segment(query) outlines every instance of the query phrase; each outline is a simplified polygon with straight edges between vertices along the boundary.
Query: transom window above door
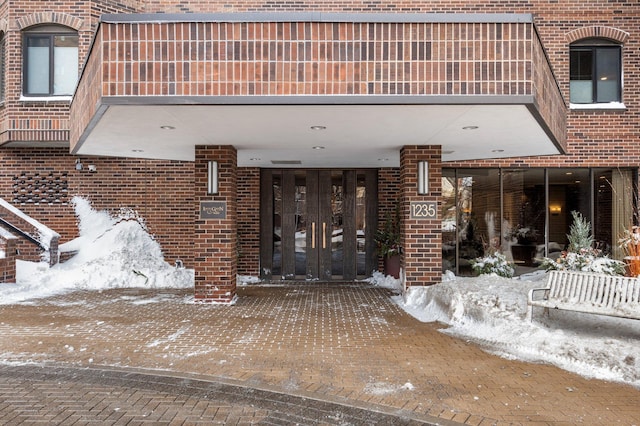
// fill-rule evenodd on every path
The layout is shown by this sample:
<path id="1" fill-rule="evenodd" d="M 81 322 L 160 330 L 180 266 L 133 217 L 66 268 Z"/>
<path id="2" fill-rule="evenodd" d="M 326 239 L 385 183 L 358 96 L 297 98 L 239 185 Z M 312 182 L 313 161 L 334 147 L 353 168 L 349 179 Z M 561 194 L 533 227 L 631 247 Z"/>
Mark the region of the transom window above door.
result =
<path id="1" fill-rule="evenodd" d="M 23 32 L 23 95 L 32 97 L 61 96 L 69 96 L 73 94 L 78 80 L 78 36 L 76 31 L 62 26 L 40 26 Z"/>
<path id="2" fill-rule="evenodd" d="M 617 102 L 621 102 L 622 84 L 621 67 L 621 46 L 608 40 L 600 39 L 585 39 L 572 44 L 570 48 L 570 103 L 575 104 L 599 104 Z"/>

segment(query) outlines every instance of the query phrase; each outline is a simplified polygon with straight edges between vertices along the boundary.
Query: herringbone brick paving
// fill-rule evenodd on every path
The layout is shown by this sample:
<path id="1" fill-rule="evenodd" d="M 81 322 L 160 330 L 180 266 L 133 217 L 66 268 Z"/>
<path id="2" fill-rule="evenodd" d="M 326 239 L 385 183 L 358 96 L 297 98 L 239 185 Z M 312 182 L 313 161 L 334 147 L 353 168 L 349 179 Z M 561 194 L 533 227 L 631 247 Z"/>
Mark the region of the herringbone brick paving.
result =
<path id="1" fill-rule="evenodd" d="M 426 422 L 403 417 L 399 411 L 390 415 L 365 409 L 306 399 L 289 395 L 189 377 L 170 377 L 102 369 L 50 366 L 0 366 L 0 423 L 5 424 L 58 424 L 67 425 L 94 424 L 125 425 L 147 424 L 170 425 L 203 425 L 207 424 L 244 425 L 256 424 L 267 425 L 299 424 L 320 425 L 420 425 Z"/>
<path id="2" fill-rule="evenodd" d="M 0 358 L 8 362 L 32 362 L 81 367 L 101 367 L 137 368 L 175 373 L 196 373 L 203 376 L 235 381 L 245 386 L 266 387 L 290 394 L 379 406 L 471 425 L 502 424 L 552 425 L 573 424 L 604 425 L 640 425 L 640 390 L 631 387 L 597 380 L 588 380 L 550 366 L 510 361 L 488 354 L 475 345 L 438 332 L 438 325 L 421 323 L 408 315 L 390 300 L 388 291 L 362 284 L 301 284 L 286 286 L 244 286 L 239 288 L 238 302 L 233 306 L 194 304 L 189 290 L 114 290 L 99 292 L 80 292 L 41 300 L 28 304 L 0 307 Z M 232 413 L 250 423 L 245 417 L 266 415 L 239 411 Z M 103 407 L 110 416 L 118 416 Z M 99 395 L 95 404 L 101 407 Z"/>

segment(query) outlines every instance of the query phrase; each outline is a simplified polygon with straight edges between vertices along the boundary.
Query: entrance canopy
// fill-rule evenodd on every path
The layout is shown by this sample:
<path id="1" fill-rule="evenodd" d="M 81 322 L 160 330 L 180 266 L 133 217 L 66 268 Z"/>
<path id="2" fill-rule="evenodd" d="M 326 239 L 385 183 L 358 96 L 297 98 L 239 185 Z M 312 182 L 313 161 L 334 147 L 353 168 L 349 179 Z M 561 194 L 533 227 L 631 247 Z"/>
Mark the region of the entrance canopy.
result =
<path id="1" fill-rule="evenodd" d="M 102 18 L 72 105 L 71 153 L 78 154 L 185 160 L 194 160 L 195 145 L 233 145 L 238 151 L 238 166 L 273 167 L 390 167 L 399 165 L 399 148 L 406 145 L 442 145 L 443 161 L 555 154 L 565 152 L 565 106 L 530 14 L 410 14 L 241 13 L 204 15 L 107 15 Z"/>

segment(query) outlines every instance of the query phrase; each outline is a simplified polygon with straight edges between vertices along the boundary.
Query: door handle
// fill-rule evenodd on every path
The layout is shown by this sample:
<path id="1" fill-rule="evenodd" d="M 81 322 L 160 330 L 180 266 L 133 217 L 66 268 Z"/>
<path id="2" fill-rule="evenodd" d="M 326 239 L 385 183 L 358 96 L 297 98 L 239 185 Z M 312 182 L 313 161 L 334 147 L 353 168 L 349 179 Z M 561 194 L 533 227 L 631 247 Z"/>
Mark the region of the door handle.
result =
<path id="1" fill-rule="evenodd" d="M 327 223 L 323 222 L 322 227 L 322 234 L 323 232 L 322 239 L 322 248 L 325 249 L 326 249 L 326 224 Z"/>
<path id="2" fill-rule="evenodd" d="M 312 222 L 312 229 L 311 234 L 312 232 L 311 243 L 312 249 L 316 248 L 315 247 L 315 236 L 316 238 L 315 231 L 315 222 Z"/>

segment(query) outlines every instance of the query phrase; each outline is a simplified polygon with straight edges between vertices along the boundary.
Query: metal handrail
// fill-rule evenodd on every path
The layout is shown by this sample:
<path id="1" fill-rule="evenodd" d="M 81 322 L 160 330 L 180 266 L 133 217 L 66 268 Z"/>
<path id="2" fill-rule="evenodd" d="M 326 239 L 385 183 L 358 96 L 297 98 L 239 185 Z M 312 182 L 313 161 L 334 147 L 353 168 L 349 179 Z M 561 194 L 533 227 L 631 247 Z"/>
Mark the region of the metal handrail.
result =
<path id="1" fill-rule="evenodd" d="M 0 224 L 8 228 L 12 231 L 18 234 L 37 246 L 38 246 L 45 251 L 49 249 L 46 247 L 39 241 L 29 234 L 2 218 L 0 218 Z"/>

